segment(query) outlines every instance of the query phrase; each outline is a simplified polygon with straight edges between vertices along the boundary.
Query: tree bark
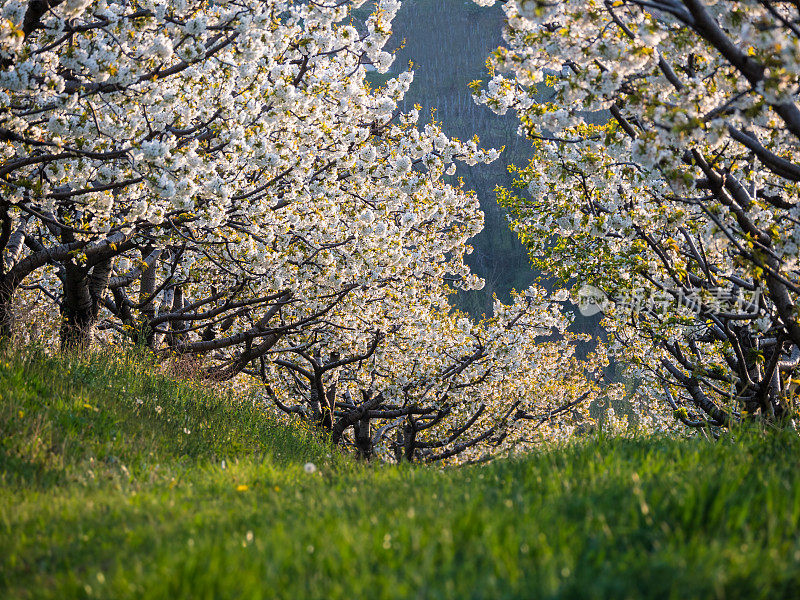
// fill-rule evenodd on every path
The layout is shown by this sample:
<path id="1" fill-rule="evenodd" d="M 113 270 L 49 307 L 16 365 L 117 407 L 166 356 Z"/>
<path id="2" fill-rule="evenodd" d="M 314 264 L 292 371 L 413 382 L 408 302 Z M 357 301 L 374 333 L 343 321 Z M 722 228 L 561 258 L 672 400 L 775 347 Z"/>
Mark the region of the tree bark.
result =
<path id="1" fill-rule="evenodd" d="M 77 265 L 70 261 L 64 263 L 65 272 L 61 310 L 62 322 L 60 333 L 61 348 L 66 349 L 84 351 L 92 345 L 102 298 L 106 292 L 111 272 L 112 259 L 108 258 L 100 261 L 91 268 Z"/>
<path id="2" fill-rule="evenodd" d="M 91 345 L 93 334 L 93 304 L 90 289 L 90 283 L 87 268 L 77 265 L 71 261 L 64 263 L 65 275 L 63 283 L 63 295 L 61 307 L 61 316 L 60 341 L 62 350 L 72 350 L 83 351 L 88 349 Z"/>
<path id="3" fill-rule="evenodd" d="M 186 322 L 181 320 L 177 320 L 170 323 L 170 333 L 168 343 L 170 347 L 175 347 L 182 341 L 186 334 L 181 333 L 186 326 Z M 181 310 L 184 306 L 183 293 L 183 288 L 179 285 L 174 288 L 171 312 L 175 313 Z"/>
<path id="4" fill-rule="evenodd" d="M 366 460 L 370 459 L 372 455 L 371 421 L 367 413 L 363 418 L 354 424 L 355 442 L 360 457 Z"/>
<path id="5" fill-rule="evenodd" d="M 140 284 L 139 302 L 141 306 L 142 318 L 142 330 L 139 334 L 139 341 L 152 348 L 154 341 L 154 331 L 151 323 L 155 317 L 156 311 L 155 300 L 154 295 L 156 287 L 156 261 L 152 261 L 145 269 L 142 273 Z M 146 247 L 142 252 L 142 260 L 145 261 L 154 250 L 150 247 Z"/>
<path id="6" fill-rule="evenodd" d="M 12 306 L 14 287 L 4 281 L 0 283 L 0 345 L 4 345 L 10 341 L 13 331 L 13 304 Z"/>

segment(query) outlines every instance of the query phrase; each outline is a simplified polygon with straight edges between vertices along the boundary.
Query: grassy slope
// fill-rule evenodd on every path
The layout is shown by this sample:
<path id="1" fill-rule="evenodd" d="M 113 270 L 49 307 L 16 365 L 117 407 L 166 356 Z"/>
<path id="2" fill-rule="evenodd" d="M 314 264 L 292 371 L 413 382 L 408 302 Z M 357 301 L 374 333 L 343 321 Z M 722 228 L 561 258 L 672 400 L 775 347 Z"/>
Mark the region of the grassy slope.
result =
<path id="1" fill-rule="evenodd" d="M 778 437 L 761 443 L 648 440 L 599 440 L 537 456 L 454 470 L 359 465 L 335 454 L 306 435 L 280 427 L 248 405 L 217 397 L 200 387 L 171 382 L 134 359 L 99 357 L 89 360 L 0 357 L 0 598 L 215 598 L 660 598 L 792 598 L 800 581 L 800 480 L 797 469 L 800 446 L 796 438 Z M 319 466 L 313 475 L 302 470 L 308 460 Z"/>

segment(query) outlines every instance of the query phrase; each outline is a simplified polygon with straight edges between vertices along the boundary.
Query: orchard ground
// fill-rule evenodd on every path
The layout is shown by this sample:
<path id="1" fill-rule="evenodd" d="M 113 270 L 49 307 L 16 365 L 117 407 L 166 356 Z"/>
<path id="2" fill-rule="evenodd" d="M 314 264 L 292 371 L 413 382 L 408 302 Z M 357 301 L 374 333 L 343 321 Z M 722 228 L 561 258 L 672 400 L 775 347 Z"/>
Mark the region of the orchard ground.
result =
<path id="1" fill-rule="evenodd" d="M 713 444 L 703 439 L 593 438 L 531 456 L 451 469 L 358 463 L 304 432 L 282 426 L 248 402 L 214 392 L 201 384 L 170 379 L 141 357 L 119 354 L 52 358 L 30 351 L 0 355 L 0 598 L 790 598 L 800 586 L 800 439 L 791 433 L 757 436 L 740 431 Z"/>

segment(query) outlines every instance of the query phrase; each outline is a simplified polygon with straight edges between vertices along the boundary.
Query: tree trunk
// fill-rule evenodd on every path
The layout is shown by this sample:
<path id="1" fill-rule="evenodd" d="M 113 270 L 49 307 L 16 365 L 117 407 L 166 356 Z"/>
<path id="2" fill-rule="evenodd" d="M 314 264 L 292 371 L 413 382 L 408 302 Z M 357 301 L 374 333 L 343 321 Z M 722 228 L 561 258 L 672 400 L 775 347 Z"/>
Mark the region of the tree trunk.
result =
<path id="1" fill-rule="evenodd" d="M 5 345 L 10 341 L 13 331 L 13 307 L 12 303 L 14 290 L 13 286 L 4 281 L 0 283 L 0 345 Z"/>
<path id="2" fill-rule="evenodd" d="M 365 415 L 361 420 L 354 424 L 355 442 L 360 457 L 369 460 L 372 455 L 371 425 L 371 421 L 369 417 Z"/>
<path id="3" fill-rule="evenodd" d="M 140 285 L 139 303 L 142 305 L 142 330 L 140 334 L 140 341 L 144 343 L 149 347 L 153 347 L 154 341 L 154 333 L 151 323 L 155 316 L 156 312 L 155 298 L 154 295 L 156 287 L 156 261 L 153 261 L 142 273 Z M 147 247 L 142 252 L 142 260 L 145 260 L 153 251 L 153 247 Z"/>
<path id="4" fill-rule="evenodd" d="M 60 332 L 61 348 L 83 351 L 91 346 L 103 296 L 106 292 L 111 272 L 111 259 L 109 258 L 94 265 L 91 269 L 76 265 L 70 261 L 65 264 L 65 276 L 63 282 L 63 296 L 61 308 L 62 323 Z"/>
<path id="5" fill-rule="evenodd" d="M 174 288 L 167 288 L 162 293 L 162 301 L 158 311 L 158 316 L 162 316 L 164 314 L 172 311 L 174 304 Z M 154 332 L 153 337 L 153 349 L 159 348 L 165 340 L 167 336 L 166 332 Z"/>
<path id="6" fill-rule="evenodd" d="M 398 428 L 394 449 L 395 458 L 398 463 L 404 460 L 412 462 L 414 458 L 414 454 L 416 447 L 416 429 L 413 422 L 409 416 L 402 428 Z"/>
<path id="7" fill-rule="evenodd" d="M 405 446 L 404 451 L 404 458 L 409 462 L 413 462 L 416 446 L 415 444 L 417 431 L 413 419 L 409 416 L 405 426 L 404 439 Z"/>
<path id="8" fill-rule="evenodd" d="M 61 314 L 62 322 L 60 330 L 60 341 L 62 350 L 72 350 L 83 351 L 88 349 L 91 345 L 93 335 L 94 319 L 93 303 L 90 290 L 90 281 L 87 268 L 79 266 L 68 260 L 65 264 L 65 275 L 63 283 L 63 295 L 61 307 Z"/>
<path id="9" fill-rule="evenodd" d="M 170 347 L 176 347 L 185 338 L 185 334 L 180 332 L 186 327 L 186 321 L 179 320 L 171 323 L 170 327 L 171 331 L 168 342 Z M 174 290 L 171 312 L 177 312 L 183 308 L 183 290 L 181 286 L 176 286 Z"/>

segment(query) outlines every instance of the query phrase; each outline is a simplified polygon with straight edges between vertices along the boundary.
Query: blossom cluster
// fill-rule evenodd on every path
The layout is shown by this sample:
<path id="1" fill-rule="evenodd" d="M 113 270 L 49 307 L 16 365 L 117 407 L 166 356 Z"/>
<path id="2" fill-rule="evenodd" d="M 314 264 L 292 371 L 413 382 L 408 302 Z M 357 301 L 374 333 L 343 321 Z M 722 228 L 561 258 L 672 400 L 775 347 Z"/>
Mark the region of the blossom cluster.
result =
<path id="1" fill-rule="evenodd" d="M 631 376 L 646 384 L 639 388 L 667 409 L 682 407 L 681 420 L 696 427 L 727 425 L 759 414 L 767 419 L 793 418 L 797 409 L 791 379 L 800 355 L 800 331 L 796 306 L 800 289 L 800 205 L 797 201 L 800 176 L 800 109 L 797 104 L 800 51 L 797 8 L 787 3 L 740 0 L 705 2 L 700 0 L 666 1 L 619 0 L 614 2 L 515 0 L 503 4 L 507 19 L 505 45 L 492 54 L 493 79 L 476 91 L 476 100 L 501 113 L 513 109 L 519 117 L 521 134 L 529 137 L 535 149 L 533 161 L 518 170 L 520 189 L 502 192 L 502 201 L 514 212 L 515 226 L 538 265 L 565 281 L 598 287 L 612 302 L 604 324 L 615 339 L 610 349 L 630 366 Z M 667 303 L 664 311 L 644 311 L 627 301 L 637 289 L 642 297 L 676 296 L 697 300 L 688 316 L 680 303 Z M 763 290 L 750 310 L 720 311 L 713 292 L 722 288 L 748 294 Z"/>
<path id="2" fill-rule="evenodd" d="M 384 427 L 402 416 L 406 427 L 426 426 L 410 447 L 408 458 L 436 456 L 434 442 L 446 458 L 510 444 L 509 428 L 525 429 L 510 406 L 527 414 L 545 414 L 584 388 L 579 377 L 563 392 L 538 395 L 533 389 L 561 381 L 552 375 L 574 352 L 567 341 L 534 343 L 535 333 L 556 326 L 557 314 L 538 290 L 480 324 L 453 314 L 447 298 L 455 288 L 474 289 L 483 285 L 462 260 L 484 220 L 476 197 L 451 179 L 457 161 L 473 165 L 497 159 L 498 151 L 448 137 L 436 123 L 420 124 L 418 108 L 404 113 L 397 108 L 413 79 L 413 71 L 394 72 L 379 88 L 368 83 L 367 67 L 388 74 L 394 59 L 385 49 L 400 2 L 378 0 L 370 16 L 358 19 L 352 10 L 364 2 L 297 2 L 285 0 L 144 0 L 140 2 L 73 0 L 53 4 L 1 0 L 0 7 L 0 153 L 3 272 L 0 278 L 0 321 L 5 333 L 13 325 L 12 302 L 31 297 L 59 312 L 61 346 L 86 346 L 99 336 L 109 341 L 136 340 L 164 356 L 200 356 L 204 375 L 219 379 L 255 377 L 281 407 L 298 399 L 307 418 L 326 428 L 345 427 L 344 440 L 356 435 L 353 414 Z M 387 456 L 389 427 L 370 445 Z"/>

